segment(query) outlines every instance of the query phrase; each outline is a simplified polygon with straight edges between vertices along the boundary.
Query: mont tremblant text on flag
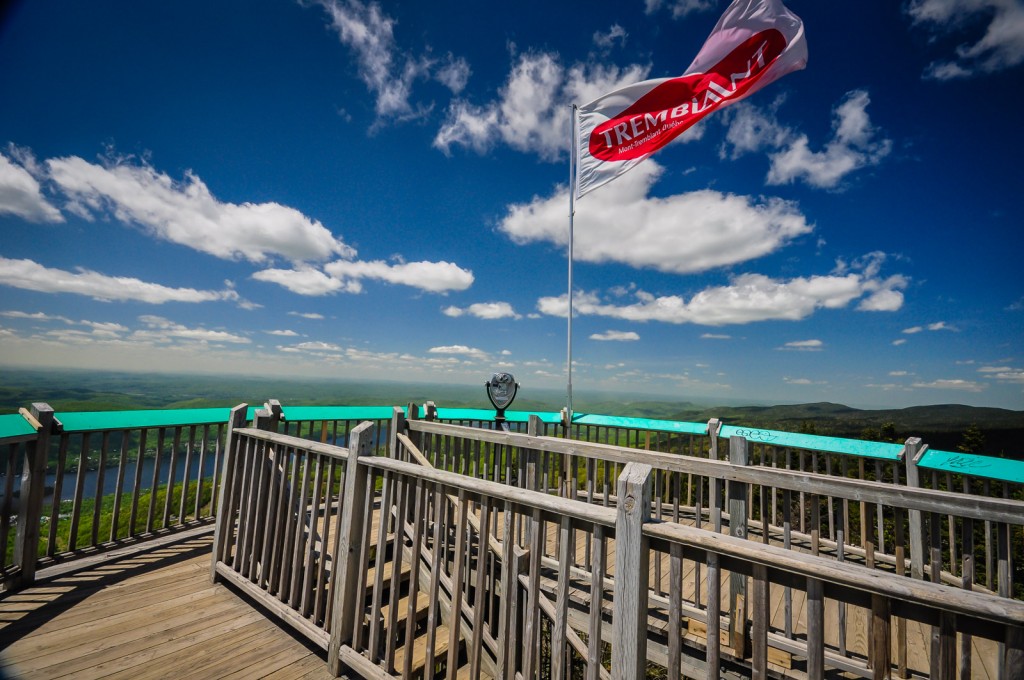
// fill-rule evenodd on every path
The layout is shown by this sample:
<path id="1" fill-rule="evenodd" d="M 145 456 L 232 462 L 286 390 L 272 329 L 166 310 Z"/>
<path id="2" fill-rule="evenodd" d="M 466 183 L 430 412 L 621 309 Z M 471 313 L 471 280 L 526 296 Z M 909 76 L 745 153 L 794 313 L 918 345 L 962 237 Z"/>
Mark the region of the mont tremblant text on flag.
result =
<path id="1" fill-rule="evenodd" d="M 801 20 L 784 6 L 780 0 L 736 0 L 726 10 L 690 67 L 679 77 L 648 80 L 621 88 L 580 107 L 578 113 L 576 198 L 619 176 L 670 142 L 711 112 L 747 96 L 787 73 L 804 68 L 807 61 L 807 49 Z"/>

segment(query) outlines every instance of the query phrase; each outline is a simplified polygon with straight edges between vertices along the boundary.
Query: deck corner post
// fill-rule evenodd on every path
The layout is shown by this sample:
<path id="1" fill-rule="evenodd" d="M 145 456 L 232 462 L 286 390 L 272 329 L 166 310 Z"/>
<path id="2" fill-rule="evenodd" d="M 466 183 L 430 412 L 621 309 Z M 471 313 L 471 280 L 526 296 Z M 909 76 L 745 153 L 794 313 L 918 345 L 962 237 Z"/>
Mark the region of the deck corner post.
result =
<path id="1" fill-rule="evenodd" d="M 406 429 L 406 418 L 405 411 L 399 407 L 393 407 L 388 436 L 388 457 L 394 460 L 399 460 L 400 450 L 398 434 L 404 434 Z M 410 413 L 414 405 L 410 403 Z"/>
<path id="2" fill-rule="evenodd" d="M 264 406 L 270 413 L 270 431 L 277 432 L 279 423 L 285 419 L 285 415 L 280 401 L 275 399 L 269 399 Z"/>
<path id="3" fill-rule="evenodd" d="M 424 420 L 431 422 L 437 421 L 437 408 L 435 402 L 429 401 L 424 404 Z"/>
<path id="4" fill-rule="evenodd" d="M 414 402 L 409 402 L 405 411 L 404 416 L 406 422 L 413 421 L 417 421 L 421 420 L 420 411 L 420 407 Z M 406 427 L 405 429 L 416 447 L 422 451 L 423 445 L 423 433 L 419 431 L 414 431 Z"/>
<path id="5" fill-rule="evenodd" d="M 748 650 L 746 631 L 748 592 L 748 577 L 743 573 L 730 572 L 730 594 L 729 637 L 731 646 L 740 658 L 746 658 Z M 737 538 L 746 539 L 748 532 L 748 484 L 744 482 L 730 481 L 728 485 L 729 534 Z M 731 436 L 729 442 L 729 462 L 737 466 L 745 466 L 749 464 L 748 440 L 740 436 Z"/>
<path id="6" fill-rule="evenodd" d="M 367 421 L 360 424 L 351 431 L 342 498 L 345 498 L 338 526 L 339 535 L 338 570 L 332 577 L 338 579 L 334 587 L 334 600 L 332 604 L 331 630 L 328 648 L 328 670 L 336 678 L 342 673 L 341 646 L 351 641 L 355 626 L 355 615 L 359 605 L 358 588 L 359 582 L 358 573 L 362 560 L 360 552 L 364 525 L 372 515 L 372 509 L 368 505 L 367 481 L 370 474 L 369 467 L 360 464 L 360 457 L 371 457 L 374 438 L 374 425 Z"/>
<path id="7" fill-rule="evenodd" d="M 40 520 L 45 492 L 45 477 L 49 448 L 49 440 L 54 422 L 54 411 L 47 403 L 32 403 L 31 415 L 40 425 L 34 441 L 27 442 L 24 447 L 24 461 L 20 485 L 22 503 L 18 513 L 13 559 L 13 564 L 18 566 L 19 570 L 11 585 L 12 589 L 24 587 L 32 584 L 35 579 L 40 531 Z"/>
<path id="8" fill-rule="evenodd" d="M 722 423 L 718 418 L 712 418 L 708 421 L 707 428 L 707 434 L 709 438 L 710 447 L 709 448 L 709 458 L 713 460 L 718 460 L 718 437 Z"/>
<path id="9" fill-rule="evenodd" d="M 1014 626 L 1007 626 L 1004 642 L 1003 666 L 1004 671 L 1001 677 L 1007 680 L 1024 680 L 1024 627 Z"/>
<path id="10" fill-rule="evenodd" d="M 262 408 L 254 411 L 253 424 L 253 428 L 265 431 L 271 431 L 272 427 L 275 422 L 272 410 L 269 408 Z"/>
<path id="11" fill-rule="evenodd" d="M 248 404 L 242 403 L 231 409 L 229 417 L 225 439 L 225 453 L 222 470 L 212 551 L 211 572 L 211 581 L 216 583 L 218 579 L 217 574 L 217 564 L 224 556 L 224 550 L 227 543 L 227 532 L 231 531 L 233 520 L 234 503 L 229 507 L 224 503 L 232 501 L 235 495 L 234 490 L 234 471 L 237 447 L 234 429 L 245 427 L 247 416 Z"/>
<path id="12" fill-rule="evenodd" d="M 632 462 L 627 464 L 617 481 L 618 507 L 615 533 L 616 573 L 614 588 L 614 601 L 611 680 L 627 680 L 644 677 L 647 658 L 647 624 L 649 565 L 649 540 L 643 535 L 643 525 L 650 519 L 652 490 L 652 469 L 649 465 Z"/>
<path id="13" fill-rule="evenodd" d="M 908 514 L 911 561 L 911 577 L 920 580 L 924 578 L 924 536 L 923 517 L 920 510 L 910 509 Z M 922 442 L 920 438 L 912 437 L 906 440 L 904 454 L 904 458 L 907 486 L 913 488 L 921 488 L 918 465 L 927 448 Z"/>
<path id="14" fill-rule="evenodd" d="M 539 457 L 537 449 L 526 449 L 522 451 L 525 458 L 526 488 L 535 491 L 539 490 L 538 479 L 538 459 Z M 542 423 L 540 417 L 535 414 L 531 414 L 528 419 L 527 432 L 528 436 L 535 437 L 539 436 L 542 429 Z"/>

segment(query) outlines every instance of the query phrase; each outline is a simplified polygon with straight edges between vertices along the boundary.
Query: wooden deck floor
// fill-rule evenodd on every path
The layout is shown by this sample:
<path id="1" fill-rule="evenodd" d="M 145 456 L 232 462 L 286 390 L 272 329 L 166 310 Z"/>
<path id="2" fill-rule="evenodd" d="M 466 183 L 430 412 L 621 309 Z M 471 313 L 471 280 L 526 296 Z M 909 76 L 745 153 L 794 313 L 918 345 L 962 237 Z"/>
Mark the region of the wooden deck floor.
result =
<path id="1" fill-rule="evenodd" d="M 59 576 L 28 589 L 0 597 L 0 678 L 221 678 L 328 679 L 325 653 L 301 640 L 227 586 L 210 584 L 211 534 L 206 534 L 152 549 L 84 570 Z"/>
<path id="2" fill-rule="evenodd" d="M 211 533 L 207 532 L 148 547 L 103 563 L 48 577 L 33 588 L 0 596 L 0 678 L 228 678 L 329 679 L 324 651 L 305 641 L 230 586 L 210 584 Z M 971 677 L 982 679 L 995 677 L 994 644 L 975 641 L 975 663 Z M 927 670 L 927 632 L 916 625 L 908 633 L 912 669 Z M 850 608 L 851 649 L 865 646 L 864 613 Z M 690 562 L 683 578 L 684 597 L 691 600 L 695 586 L 704 589 L 704 573 L 698 582 Z M 771 588 L 772 625 L 781 628 L 782 588 Z M 805 630 L 803 594 L 794 593 L 794 625 L 798 632 Z M 666 558 L 656 573 L 652 562 L 651 584 L 661 582 L 664 593 L 670 588 Z M 826 639 L 835 644 L 837 615 L 834 609 L 826 611 Z M 548 541 L 553 550 L 554 526 L 548 525 Z M 613 542 L 609 548 L 609 568 L 614 571 Z M 781 668 L 773 668 L 782 675 L 791 675 Z M 576 543 L 581 561 L 583 545 Z"/>

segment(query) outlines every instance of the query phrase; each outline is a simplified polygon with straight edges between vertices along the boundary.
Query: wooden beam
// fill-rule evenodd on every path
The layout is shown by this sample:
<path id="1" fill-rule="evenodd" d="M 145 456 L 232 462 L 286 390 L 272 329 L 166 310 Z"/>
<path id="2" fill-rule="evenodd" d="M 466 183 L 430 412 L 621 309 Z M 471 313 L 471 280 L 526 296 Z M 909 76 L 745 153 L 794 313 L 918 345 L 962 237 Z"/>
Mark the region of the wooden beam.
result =
<path id="1" fill-rule="evenodd" d="M 615 540 L 616 551 L 612 654 L 612 680 L 628 680 L 644 677 L 646 668 L 648 583 L 650 551 L 643 529 L 650 516 L 652 486 L 651 481 L 652 467 L 639 463 L 628 463 L 617 481 L 617 490 L 620 501 L 617 513 Z"/>

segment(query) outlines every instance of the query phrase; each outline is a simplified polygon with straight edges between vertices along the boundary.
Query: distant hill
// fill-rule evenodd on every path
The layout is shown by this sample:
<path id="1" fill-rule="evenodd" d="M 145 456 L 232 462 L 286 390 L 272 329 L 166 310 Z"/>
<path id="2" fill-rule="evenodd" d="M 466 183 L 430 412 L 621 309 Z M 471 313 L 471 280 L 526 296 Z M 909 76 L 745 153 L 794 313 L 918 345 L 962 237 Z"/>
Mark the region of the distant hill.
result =
<path id="1" fill-rule="evenodd" d="M 812 432 L 825 435 L 852 438 L 879 439 L 884 427 L 894 441 L 902 441 L 911 436 L 919 437 L 933 448 L 955 451 L 962 440 L 964 431 L 973 426 L 980 430 L 984 438 L 984 449 L 978 453 L 1024 458 L 1024 411 L 950 404 L 912 407 L 900 409 L 865 410 L 828 402 L 770 406 L 720 407 L 677 411 L 673 419 L 703 422 L 715 416 L 728 423 L 795 432 Z"/>
<path id="2" fill-rule="evenodd" d="M 480 386 L 316 379 L 253 378 L 232 376 L 149 374 L 96 371 L 0 369 L 0 413 L 13 413 L 38 401 L 46 401 L 58 411 L 84 411 L 219 407 L 233 406 L 241 402 L 258 405 L 273 397 L 286 405 L 372 405 L 422 403 L 431 400 L 443 407 L 468 408 L 489 408 L 481 378 Z M 965 430 L 974 426 L 980 435 L 979 453 L 1024 459 L 1024 411 L 954 405 L 917 406 L 901 409 L 865 410 L 828 402 L 767 406 L 713 406 L 606 392 L 577 394 L 574 407 L 581 412 L 697 422 L 705 422 L 714 416 L 731 424 L 861 439 L 902 441 L 911 436 L 921 437 L 930 447 L 955 451 L 963 440 Z M 558 411 L 565 405 L 562 391 L 524 387 L 512 408 L 526 410 Z"/>

